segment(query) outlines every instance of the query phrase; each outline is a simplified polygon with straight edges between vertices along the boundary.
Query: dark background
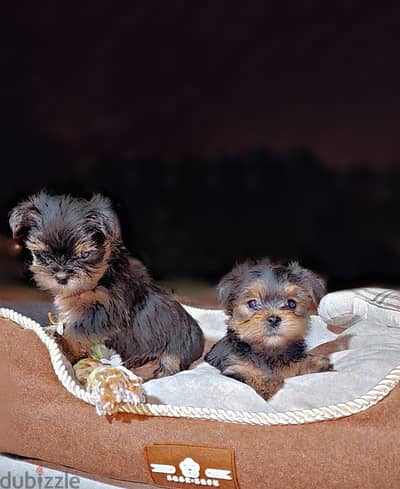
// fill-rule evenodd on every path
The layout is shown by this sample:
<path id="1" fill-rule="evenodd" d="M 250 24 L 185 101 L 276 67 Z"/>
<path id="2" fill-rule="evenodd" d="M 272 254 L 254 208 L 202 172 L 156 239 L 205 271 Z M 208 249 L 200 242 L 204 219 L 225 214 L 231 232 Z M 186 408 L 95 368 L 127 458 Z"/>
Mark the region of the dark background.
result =
<path id="1" fill-rule="evenodd" d="M 2 96 L 2 190 L 0 194 L 0 251 L 3 256 L 2 279 L 8 281 L 15 277 L 9 271 L 12 261 L 4 256 L 17 253 L 8 239 L 7 211 L 20 199 L 41 189 L 87 196 L 94 191 L 110 195 L 120 216 L 126 243 L 132 254 L 144 260 L 154 276 L 164 280 L 178 277 L 214 282 L 237 261 L 250 257 L 269 256 L 281 259 L 297 259 L 328 277 L 331 289 L 372 284 L 397 286 L 400 269 L 400 133 L 399 2 L 346 1 L 331 3 L 317 1 L 275 2 L 192 2 L 182 1 L 76 2 L 62 0 L 4 7 L 3 15 Z"/>

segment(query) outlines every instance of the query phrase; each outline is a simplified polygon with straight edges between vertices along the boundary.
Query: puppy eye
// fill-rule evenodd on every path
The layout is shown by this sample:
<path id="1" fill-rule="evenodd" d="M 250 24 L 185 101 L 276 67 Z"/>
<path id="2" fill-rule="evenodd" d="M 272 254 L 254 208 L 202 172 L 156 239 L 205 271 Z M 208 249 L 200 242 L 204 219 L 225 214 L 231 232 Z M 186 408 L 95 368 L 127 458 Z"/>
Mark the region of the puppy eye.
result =
<path id="1" fill-rule="evenodd" d="M 259 305 L 258 301 L 254 299 L 247 301 L 247 304 L 249 308 L 254 310 L 258 309 Z"/>
<path id="2" fill-rule="evenodd" d="M 80 258 L 82 259 L 86 259 L 90 256 L 90 252 L 88 251 L 84 251 L 80 253 Z"/>
<path id="3" fill-rule="evenodd" d="M 295 309 L 297 305 L 296 301 L 293 299 L 288 299 L 287 304 L 286 302 L 286 307 L 288 307 L 290 309 Z"/>

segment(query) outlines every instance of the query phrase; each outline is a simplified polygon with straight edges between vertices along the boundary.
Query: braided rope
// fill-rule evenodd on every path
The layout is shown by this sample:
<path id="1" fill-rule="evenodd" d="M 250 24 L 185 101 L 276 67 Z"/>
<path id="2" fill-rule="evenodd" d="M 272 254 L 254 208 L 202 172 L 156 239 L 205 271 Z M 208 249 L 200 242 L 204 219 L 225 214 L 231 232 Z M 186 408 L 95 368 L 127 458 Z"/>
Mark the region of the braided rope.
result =
<path id="1" fill-rule="evenodd" d="M 384 379 L 364 395 L 351 401 L 323 407 L 291 411 L 270 413 L 262 412 L 252 412 L 232 410 L 152 404 L 147 403 L 136 406 L 126 404 L 120 407 L 121 412 L 147 416 L 180 417 L 194 419 L 213 420 L 231 423 L 238 423 L 256 425 L 295 425 L 342 418 L 364 411 L 374 406 L 390 393 L 400 381 L 400 365 L 388 373 Z M 26 329 L 33 330 L 49 351 L 50 359 L 55 373 L 64 388 L 74 396 L 90 404 L 94 404 L 85 389 L 74 379 L 73 375 L 67 367 L 68 363 L 55 340 L 45 331 L 39 323 L 10 309 L 0 307 L 0 316 L 16 323 Z M 216 311 L 203 311 L 212 313 Z"/>

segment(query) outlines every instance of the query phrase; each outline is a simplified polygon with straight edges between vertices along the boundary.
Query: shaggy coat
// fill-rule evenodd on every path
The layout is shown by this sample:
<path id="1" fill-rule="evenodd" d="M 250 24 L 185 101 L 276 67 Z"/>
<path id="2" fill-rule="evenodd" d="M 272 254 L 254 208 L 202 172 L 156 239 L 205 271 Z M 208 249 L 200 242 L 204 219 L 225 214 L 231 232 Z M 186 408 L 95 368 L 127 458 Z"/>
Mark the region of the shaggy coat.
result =
<path id="1" fill-rule="evenodd" d="M 25 244 L 32 256 L 31 271 L 38 286 L 50 292 L 53 296 L 59 319 L 64 325 L 64 333 L 60 340 L 68 357 L 73 361 L 86 356 L 94 344 L 102 343 L 119 354 L 128 368 L 135 370 L 145 378 L 159 377 L 172 374 L 184 369 L 201 356 L 204 344 L 203 334 L 197 323 L 174 298 L 171 294 L 159 286 L 149 275 L 142 263 L 130 258 L 121 238 L 119 222 L 108 199 L 98 195 L 89 200 L 73 198 L 69 196 L 50 196 L 44 192 L 31 197 L 13 209 L 10 216 L 10 225 L 15 239 Z"/>
<path id="2" fill-rule="evenodd" d="M 271 264 L 267 258 L 253 263 L 245 263 L 237 266 L 221 280 L 217 290 L 219 299 L 228 315 L 226 336 L 218 341 L 206 356 L 205 360 L 225 375 L 250 385 L 266 400 L 273 396 L 283 385 L 286 378 L 313 372 L 321 372 L 331 369 L 329 358 L 325 356 L 307 354 L 304 340 L 308 327 L 310 315 L 316 311 L 318 303 L 325 291 L 325 285 L 322 279 L 312 272 L 301 267 L 296 263 L 292 263 L 287 266 Z"/>

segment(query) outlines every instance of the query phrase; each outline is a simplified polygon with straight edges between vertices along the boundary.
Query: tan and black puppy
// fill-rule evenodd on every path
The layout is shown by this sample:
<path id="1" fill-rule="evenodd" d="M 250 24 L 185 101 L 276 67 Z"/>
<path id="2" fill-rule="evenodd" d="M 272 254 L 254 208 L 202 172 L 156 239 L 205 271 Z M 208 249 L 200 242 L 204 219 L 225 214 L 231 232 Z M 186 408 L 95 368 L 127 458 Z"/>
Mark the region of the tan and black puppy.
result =
<path id="1" fill-rule="evenodd" d="M 31 197 L 13 209 L 10 216 L 10 225 L 15 239 L 24 243 L 32 255 L 31 271 L 37 284 L 54 296 L 59 320 L 64 324 L 64 333 L 60 340 L 69 359 L 75 361 L 87 355 L 94 343 L 102 343 L 119 354 L 127 367 L 136 371 L 140 367 L 139 375 L 145 378 L 159 377 L 173 374 L 184 369 L 201 356 L 204 343 L 202 331 L 196 322 L 171 295 L 155 283 L 139 261 L 130 259 L 122 240 L 119 222 L 108 199 L 98 195 L 89 200 L 73 198 L 69 196 L 50 196 L 44 192 Z"/>
<path id="2" fill-rule="evenodd" d="M 226 336 L 215 344 L 206 357 L 206 361 L 218 369 L 225 375 L 246 383 L 252 387 L 265 399 L 272 397 L 283 385 L 285 378 L 315 372 L 322 372 L 332 369 L 328 356 L 306 354 L 305 336 L 307 332 L 310 315 L 316 312 L 319 301 L 326 291 L 324 281 L 314 273 L 294 263 L 287 265 L 273 265 L 267 258 L 253 263 L 246 263 L 239 265 L 223 278 L 217 288 L 218 297 L 228 316 Z"/>

